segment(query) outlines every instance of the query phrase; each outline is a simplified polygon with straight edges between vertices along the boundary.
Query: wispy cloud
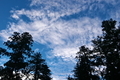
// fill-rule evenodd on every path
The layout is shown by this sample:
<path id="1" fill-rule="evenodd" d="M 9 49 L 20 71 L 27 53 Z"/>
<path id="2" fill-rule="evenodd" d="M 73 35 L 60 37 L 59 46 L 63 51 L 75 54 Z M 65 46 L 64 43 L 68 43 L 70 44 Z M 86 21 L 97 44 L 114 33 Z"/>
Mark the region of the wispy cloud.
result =
<path id="1" fill-rule="evenodd" d="M 43 44 L 51 48 L 50 53 L 48 57 L 50 59 L 55 59 L 55 57 L 60 58 L 64 61 L 58 61 L 57 63 L 53 61 L 48 65 L 53 65 L 52 68 L 55 77 L 54 80 L 58 80 L 57 75 L 55 75 L 56 71 L 53 68 L 57 67 L 57 69 L 60 67 L 67 65 L 66 63 L 72 62 L 72 63 L 68 65 L 72 65 L 74 64 L 74 60 L 75 54 L 78 50 L 78 47 L 82 45 L 86 45 L 90 46 L 90 43 L 93 38 L 100 34 L 101 34 L 101 27 L 100 29 L 101 23 L 101 19 L 105 19 L 111 17 L 111 16 L 118 17 L 119 11 L 114 11 L 114 9 L 115 9 L 119 10 L 116 7 L 120 6 L 117 4 L 120 3 L 120 1 L 115 2 L 115 0 L 105 0 L 107 1 L 101 0 L 89 0 L 91 1 L 83 0 L 46 0 L 48 1 L 42 0 L 31 0 L 31 4 L 30 5 L 31 9 L 11 10 L 12 15 L 10 16 L 18 22 L 10 22 L 7 29 L 6 30 L 2 30 L 0 31 L 0 35 L 5 41 L 13 32 L 17 31 L 18 32 L 30 32 L 32 35 L 35 41 L 41 44 Z M 63 65 L 58 65 L 58 64 L 62 64 Z M 67 68 L 68 66 L 64 67 Z M 115 16 L 114 14 L 115 12 Z"/>
<path id="2" fill-rule="evenodd" d="M 82 18 L 77 20 L 64 21 L 60 20 L 50 24 L 39 20 L 33 22 L 27 23 L 21 20 L 17 23 L 11 23 L 9 28 L 6 30 L 2 30 L 0 34 L 2 36 L 5 38 L 9 37 L 7 36 L 9 35 L 13 32 L 17 31 L 19 32 L 23 32 L 27 31 L 31 33 L 34 38 L 34 40 L 42 44 L 46 44 L 47 45 L 51 48 L 53 48 L 53 52 L 55 53 L 55 56 L 58 52 L 57 48 L 58 49 L 63 49 L 66 54 L 68 50 L 68 49 L 75 50 L 77 50 L 73 48 L 80 47 L 78 46 L 90 43 L 91 39 L 92 39 L 101 33 L 101 30 L 99 26 L 100 26 L 100 20 L 97 18 L 92 19 L 85 17 L 86 18 Z M 62 55 L 62 53 L 59 53 L 59 55 Z M 63 53 L 64 57 L 66 55 Z M 64 50 L 66 49 L 66 51 Z M 74 52 L 73 50 L 72 52 Z"/>

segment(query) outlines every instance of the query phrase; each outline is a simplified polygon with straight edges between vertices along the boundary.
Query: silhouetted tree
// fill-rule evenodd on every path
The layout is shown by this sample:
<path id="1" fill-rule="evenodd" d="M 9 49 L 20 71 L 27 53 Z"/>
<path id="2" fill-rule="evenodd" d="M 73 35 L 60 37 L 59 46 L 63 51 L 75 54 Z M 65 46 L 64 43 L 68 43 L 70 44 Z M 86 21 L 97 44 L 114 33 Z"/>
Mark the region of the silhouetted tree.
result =
<path id="1" fill-rule="evenodd" d="M 116 27 L 115 24 L 116 26 L 116 21 L 111 19 L 109 20 L 103 21 L 102 24 L 102 30 L 103 34 L 100 36 L 99 36 L 93 40 L 92 41 L 93 45 L 93 49 L 91 50 L 90 50 L 84 46 L 82 46 L 80 47 L 80 51 L 78 52 L 77 59 L 78 60 L 74 71 L 74 76 L 75 78 L 73 79 L 80 80 L 99 80 L 100 75 L 103 79 L 108 80 L 116 80 L 120 79 L 120 26 Z"/>
<path id="2" fill-rule="evenodd" d="M 21 80 L 20 75 L 21 74 L 19 74 L 21 70 L 25 68 L 28 64 L 25 60 L 29 55 L 30 57 L 30 55 L 32 51 L 31 47 L 33 43 L 33 40 L 31 35 L 27 32 L 25 32 L 21 34 L 17 32 L 14 32 L 12 36 L 10 37 L 9 38 L 5 43 L 4 41 L 4 45 L 8 47 L 6 48 L 10 49 L 7 51 L 4 49 L 0 48 L 1 52 L 2 55 L 6 55 L 10 57 L 9 61 L 8 61 L 4 64 L 5 68 L 2 70 L 3 74 L 2 78 L 4 79 L 11 80 Z"/>
<path id="3" fill-rule="evenodd" d="M 44 80 L 51 80 L 51 76 L 50 78 L 51 74 L 50 72 L 51 72 L 49 68 L 45 62 L 44 58 L 43 60 L 40 53 L 38 52 L 36 53 L 34 53 L 31 57 L 30 61 L 29 62 L 29 67 L 33 73 L 34 75 L 34 80 L 39 80 L 37 79 Z"/>
<path id="4" fill-rule="evenodd" d="M 94 65 L 95 63 L 96 62 L 91 60 L 95 60 L 92 50 L 91 50 L 88 48 L 84 46 L 82 46 L 81 45 L 80 50 L 77 54 L 76 59 L 77 57 L 77 63 L 75 68 L 73 72 L 74 72 L 74 79 L 77 80 L 99 80 L 99 76 L 95 75 L 94 72 L 95 70 L 93 69 L 96 69 L 92 67 L 96 65 Z"/>
<path id="5" fill-rule="evenodd" d="M 102 55 L 103 55 L 105 56 L 104 61 L 105 66 L 106 64 L 106 70 L 104 74 L 106 80 L 116 80 L 120 79 L 120 28 L 118 28 L 114 25 L 116 25 L 116 21 L 111 19 L 109 20 L 103 21 L 102 24 L 102 28 L 103 34 L 102 36 L 98 36 L 97 38 L 92 41 L 94 45 L 94 49 Z"/>
<path id="6" fill-rule="evenodd" d="M 89 52 L 88 48 L 84 47 L 86 46 L 82 46 L 81 45 L 80 50 L 77 54 L 76 58 L 78 59 L 74 72 L 75 74 L 74 75 L 76 79 L 77 80 L 90 80 L 91 72 L 90 63 L 89 65 L 90 62 L 88 58 L 89 54 Z"/>

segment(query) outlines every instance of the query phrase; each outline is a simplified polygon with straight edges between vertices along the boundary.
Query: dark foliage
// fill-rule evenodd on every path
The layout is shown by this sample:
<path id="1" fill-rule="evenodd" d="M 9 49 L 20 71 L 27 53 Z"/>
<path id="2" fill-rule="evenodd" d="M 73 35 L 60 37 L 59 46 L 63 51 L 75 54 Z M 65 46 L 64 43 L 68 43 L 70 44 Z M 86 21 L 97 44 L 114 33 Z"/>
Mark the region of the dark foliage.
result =
<path id="1" fill-rule="evenodd" d="M 93 40 L 92 41 L 93 45 L 93 49 L 91 50 L 85 47 L 86 46 L 82 46 L 81 45 L 80 50 L 77 54 L 76 59 L 77 57 L 77 63 L 73 72 L 74 72 L 74 80 L 100 80 L 99 76 L 100 77 L 102 78 L 100 79 L 111 80 L 119 80 L 120 78 L 120 26 L 116 27 L 115 24 L 116 26 L 116 21 L 111 19 L 109 20 L 103 21 L 102 24 L 102 30 L 103 34 L 100 36 L 99 36 Z M 73 79 L 69 77 L 68 80 L 72 80 Z"/>
<path id="2" fill-rule="evenodd" d="M 10 57 L 9 61 L 8 61 L 4 64 L 5 68 L 2 70 L 3 74 L 2 78 L 5 79 L 7 79 L 12 80 L 17 79 L 19 80 L 20 78 L 19 74 L 20 70 L 25 68 L 28 64 L 29 63 L 25 62 L 26 57 L 31 54 L 32 51 L 30 50 L 32 50 L 31 47 L 33 43 L 33 40 L 31 35 L 27 32 L 25 32 L 21 34 L 17 32 L 13 32 L 15 33 L 10 37 L 9 38 L 5 43 L 4 41 L 4 45 L 7 46 L 8 50 L 9 48 L 9 52 L 5 49 L 0 48 L 2 49 L 0 49 L 2 53 L 2 55 L 8 55 L 6 56 Z"/>
<path id="3" fill-rule="evenodd" d="M 82 46 L 81 45 L 80 50 L 77 54 L 76 59 L 77 57 L 78 61 L 77 63 L 74 71 L 75 75 L 74 75 L 76 79 L 77 80 L 77 79 L 80 80 L 90 80 L 91 72 L 90 63 L 89 65 L 90 62 L 88 58 L 89 58 L 89 49 L 84 46 Z"/>
<path id="4" fill-rule="evenodd" d="M 29 61 L 29 70 L 30 68 L 34 75 L 34 80 L 39 80 L 37 79 L 46 80 L 51 80 L 51 76 L 50 78 L 51 73 L 49 72 L 51 72 L 49 68 L 45 62 L 44 58 L 43 60 L 40 53 L 34 53 L 31 57 L 31 59 Z"/>
<path id="5" fill-rule="evenodd" d="M 7 46 L 7 49 L 0 48 L 0 55 L 4 55 L 9 57 L 9 59 L 4 65 L 4 67 L 0 67 L 0 74 L 1 80 L 21 80 L 23 76 L 24 76 L 28 77 L 25 79 L 29 79 L 29 75 L 30 76 L 34 74 L 34 80 L 38 80 L 40 78 L 42 80 L 51 80 L 50 74 L 51 75 L 49 68 L 45 62 L 45 60 L 41 58 L 41 54 L 39 53 L 34 53 L 34 52 L 31 47 L 32 47 L 33 43 L 33 39 L 31 35 L 27 32 L 25 32 L 21 34 L 17 32 L 14 32 L 12 36 L 10 37 L 9 38 L 5 43 L 4 41 L 4 45 Z"/>
<path id="6" fill-rule="evenodd" d="M 93 54 L 93 51 L 88 48 L 84 46 L 82 46 L 81 45 L 80 50 L 77 54 L 76 59 L 77 59 L 77 63 L 74 70 L 73 69 L 74 75 L 74 80 L 99 80 L 99 78 L 98 74 L 95 74 L 96 70 L 95 72 L 95 66 L 98 66 L 99 63 L 97 61 L 98 59 L 94 57 L 97 56 Z"/>
<path id="7" fill-rule="evenodd" d="M 116 21 L 111 19 L 109 20 L 103 21 L 102 24 L 102 28 L 103 34 L 102 36 L 98 36 L 98 38 L 94 40 L 93 39 L 94 46 L 96 51 L 100 52 L 100 54 L 105 56 L 105 61 L 104 63 L 106 67 L 106 72 L 104 74 L 105 77 L 103 77 L 107 80 L 116 80 L 120 79 L 120 30 L 119 26 L 118 28 L 114 25 L 116 25 Z"/>

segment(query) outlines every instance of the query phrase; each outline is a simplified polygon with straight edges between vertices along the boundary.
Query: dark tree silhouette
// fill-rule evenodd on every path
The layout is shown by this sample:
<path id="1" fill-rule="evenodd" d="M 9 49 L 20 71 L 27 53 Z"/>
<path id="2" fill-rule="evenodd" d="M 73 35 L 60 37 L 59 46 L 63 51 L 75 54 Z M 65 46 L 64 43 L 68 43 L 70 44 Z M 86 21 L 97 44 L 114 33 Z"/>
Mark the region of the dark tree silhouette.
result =
<path id="1" fill-rule="evenodd" d="M 0 48 L 0 55 L 5 55 L 9 57 L 10 58 L 4 65 L 4 67 L 0 67 L 0 74 L 1 80 L 22 80 L 23 75 L 24 76 L 27 77 L 26 80 L 31 79 L 28 77 L 34 75 L 34 79 L 32 80 L 39 80 L 37 79 L 44 80 L 49 80 L 53 79 L 51 77 L 51 72 L 44 59 L 42 59 L 41 54 L 39 52 L 37 53 L 34 52 L 31 47 L 32 47 L 33 43 L 33 40 L 31 35 L 27 32 L 25 32 L 21 34 L 17 32 L 14 32 L 12 36 L 10 37 L 9 38 L 5 43 L 4 41 L 4 45 L 7 46 L 7 49 Z"/>
<path id="2" fill-rule="evenodd" d="M 10 37 L 9 38 L 5 43 L 4 41 L 4 45 L 8 47 L 7 48 L 10 50 L 6 51 L 6 50 L 1 48 L 0 51 L 1 49 L 1 54 L 4 55 L 6 55 L 10 57 L 9 61 L 7 61 L 4 65 L 5 67 L 2 71 L 3 74 L 2 79 L 13 80 L 20 80 L 20 76 L 19 74 L 20 70 L 24 69 L 24 68 L 29 64 L 25 61 L 26 57 L 30 56 L 30 55 L 32 51 L 31 47 L 33 43 L 33 40 L 31 35 L 27 32 L 25 32 L 21 34 L 17 32 L 13 32 L 15 33 Z"/>
<path id="3" fill-rule="evenodd" d="M 74 72 L 74 79 L 77 80 L 99 80 L 100 78 L 99 79 L 100 75 L 103 79 L 108 80 L 116 80 L 120 79 L 120 26 L 116 27 L 116 21 L 111 19 L 109 20 L 103 21 L 102 24 L 102 30 L 103 34 L 100 36 L 99 36 L 93 40 L 92 41 L 93 48 L 94 49 L 90 50 L 84 46 L 82 46 L 81 45 L 80 50 L 77 54 L 77 63 L 75 68 L 73 72 Z"/>
<path id="4" fill-rule="evenodd" d="M 98 36 L 97 38 L 92 41 L 94 45 L 94 49 L 102 55 L 103 55 L 105 56 L 104 61 L 105 67 L 106 65 L 106 70 L 104 74 L 105 77 L 103 77 L 107 80 L 116 80 L 120 79 L 120 30 L 119 26 L 118 28 L 114 25 L 116 25 L 116 21 L 111 19 L 109 20 L 103 21 L 102 24 L 102 28 L 103 34 L 102 36 Z"/>
<path id="5" fill-rule="evenodd" d="M 40 53 L 38 52 L 36 53 L 34 53 L 31 57 L 30 61 L 29 62 L 29 70 L 30 68 L 34 75 L 34 80 L 39 80 L 37 79 L 44 80 L 51 80 L 51 76 L 50 78 L 51 74 L 50 72 L 51 72 L 49 68 L 45 62 L 44 58 L 43 60 Z"/>
<path id="6" fill-rule="evenodd" d="M 96 59 L 93 54 L 93 51 L 88 48 L 84 46 L 82 46 L 81 45 L 80 50 L 77 54 L 76 59 L 77 57 L 77 63 L 75 69 L 73 70 L 74 74 L 74 79 L 77 80 L 99 80 L 99 76 L 95 74 L 94 75 L 95 70 L 94 66 L 97 66 L 94 64 L 97 64 L 95 60 L 96 60 Z"/>
<path id="7" fill-rule="evenodd" d="M 77 80 L 90 80 L 91 72 L 90 63 L 89 65 L 90 62 L 88 58 L 89 54 L 89 49 L 84 46 L 82 46 L 81 45 L 80 50 L 77 54 L 76 58 L 78 59 L 74 72 L 75 74 L 74 75 L 76 79 Z"/>

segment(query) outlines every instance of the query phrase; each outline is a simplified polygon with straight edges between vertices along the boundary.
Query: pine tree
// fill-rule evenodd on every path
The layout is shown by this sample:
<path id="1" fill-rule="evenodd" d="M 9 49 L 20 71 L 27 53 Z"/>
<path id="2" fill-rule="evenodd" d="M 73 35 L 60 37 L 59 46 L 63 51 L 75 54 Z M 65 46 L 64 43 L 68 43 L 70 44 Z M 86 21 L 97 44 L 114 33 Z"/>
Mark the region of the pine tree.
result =
<path id="1" fill-rule="evenodd" d="M 74 79 L 77 80 L 99 80 L 99 77 L 97 75 L 93 75 L 92 73 L 94 72 L 91 72 L 95 70 L 90 66 L 94 66 L 91 64 L 93 64 L 91 60 L 92 57 L 93 59 L 93 56 L 91 56 L 92 52 L 90 49 L 84 46 L 81 46 L 80 49 L 80 51 L 78 52 L 76 57 L 78 61 L 77 62 L 76 66 L 73 72 L 74 72 Z M 96 76 L 96 79 L 95 77 Z"/>
<path id="2" fill-rule="evenodd" d="M 44 80 L 51 80 L 51 76 L 50 78 L 51 74 L 50 72 L 51 72 L 49 68 L 45 62 L 44 58 L 43 60 L 40 53 L 38 52 L 36 52 L 36 53 L 32 55 L 30 60 L 29 63 L 29 67 L 33 73 L 34 75 L 34 80 L 39 80 L 37 79 Z"/>
<path id="3" fill-rule="evenodd" d="M 8 50 L 9 49 L 8 51 L 4 49 L 1 48 L 2 55 L 6 55 L 10 57 L 9 61 L 7 61 L 4 65 L 5 67 L 2 71 L 3 74 L 2 79 L 13 80 L 21 80 L 19 72 L 23 69 L 29 64 L 25 61 L 26 57 L 30 56 L 30 55 L 32 51 L 31 47 L 33 43 L 33 40 L 31 35 L 27 32 L 25 32 L 21 34 L 17 32 L 13 32 L 15 33 L 10 37 L 9 38 L 5 43 L 4 41 L 4 45 L 7 46 Z"/>
<path id="4" fill-rule="evenodd" d="M 97 38 L 92 41 L 94 45 L 94 50 L 95 50 L 101 54 L 101 55 L 105 56 L 104 61 L 105 67 L 106 65 L 106 70 L 104 74 L 105 77 L 103 77 L 107 80 L 116 80 L 120 79 L 120 29 L 115 26 L 116 25 L 116 21 L 111 19 L 109 20 L 103 21 L 102 24 L 102 28 L 103 34 L 102 36 L 98 36 Z"/>
<path id="5" fill-rule="evenodd" d="M 82 46 L 80 47 L 80 51 L 78 52 L 77 59 L 78 60 L 76 66 L 74 70 L 74 79 L 77 80 L 99 80 L 100 75 L 103 79 L 109 80 L 113 80 L 117 79 L 116 80 L 120 79 L 120 28 L 118 28 L 114 25 L 116 25 L 116 21 L 111 19 L 109 20 L 103 21 L 102 24 L 102 30 L 103 34 L 100 36 L 99 36 L 93 40 L 92 39 L 93 46 L 93 50 L 90 50 L 84 46 Z M 97 67 L 98 70 L 94 69 Z"/>

